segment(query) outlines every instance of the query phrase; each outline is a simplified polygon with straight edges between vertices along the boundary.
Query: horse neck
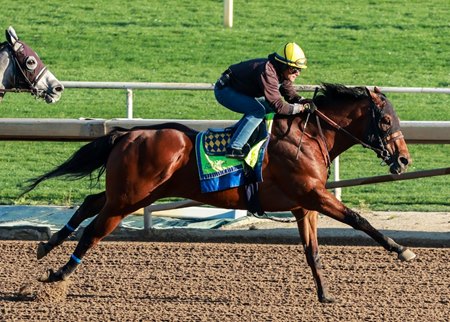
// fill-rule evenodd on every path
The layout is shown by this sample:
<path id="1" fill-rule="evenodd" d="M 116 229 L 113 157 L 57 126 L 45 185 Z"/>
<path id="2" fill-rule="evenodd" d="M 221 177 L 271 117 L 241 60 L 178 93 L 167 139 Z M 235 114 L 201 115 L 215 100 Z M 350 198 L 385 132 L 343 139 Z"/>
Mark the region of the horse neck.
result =
<path id="1" fill-rule="evenodd" d="M 343 128 L 359 140 L 362 140 L 365 130 L 368 125 L 368 109 L 366 105 L 363 101 L 357 101 L 350 104 L 344 104 L 337 106 L 320 107 L 320 111 L 342 128 Z M 328 150 L 331 161 L 339 155 L 354 145 L 358 144 L 358 141 L 352 138 L 343 131 L 339 130 L 322 120 L 320 120 L 320 125 Z M 320 130 L 315 119 L 313 122 L 315 128 L 316 134 L 320 136 Z"/>

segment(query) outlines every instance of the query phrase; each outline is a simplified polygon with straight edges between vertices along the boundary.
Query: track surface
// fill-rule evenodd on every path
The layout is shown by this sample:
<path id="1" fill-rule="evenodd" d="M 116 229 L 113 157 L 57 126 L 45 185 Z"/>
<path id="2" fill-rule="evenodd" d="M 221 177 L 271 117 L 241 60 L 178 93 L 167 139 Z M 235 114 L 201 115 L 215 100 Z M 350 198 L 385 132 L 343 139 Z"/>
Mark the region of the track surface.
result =
<path id="1" fill-rule="evenodd" d="M 76 245 L 72 242 L 67 242 L 38 263 L 35 257 L 36 242 L 0 241 L 0 321 L 31 321 L 40 320 L 63 321 L 127 321 L 132 320 L 157 321 L 448 321 L 450 309 L 450 249 L 413 248 L 418 258 L 410 263 L 399 262 L 394 254 L 390 254 L 378 247 L 321 246 L 321 254 L 330 291 L 338 300 L 333 304 L 322 304 L 317 301 L 312 276 L 305 260 L 301 246 L 289 245 L 129 242 L 104 242 L 90 252 L 69 282 L 54 284 L 41 284 L 35 279 L 49 268 L 57 268 L 66 262 Z"/>

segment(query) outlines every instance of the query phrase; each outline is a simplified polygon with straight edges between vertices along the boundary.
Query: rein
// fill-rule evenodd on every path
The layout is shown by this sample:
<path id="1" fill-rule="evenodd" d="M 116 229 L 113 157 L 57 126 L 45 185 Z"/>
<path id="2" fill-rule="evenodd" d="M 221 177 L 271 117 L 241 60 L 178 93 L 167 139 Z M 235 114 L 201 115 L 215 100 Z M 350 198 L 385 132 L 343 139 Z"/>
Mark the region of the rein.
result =
<path id="1" fill-rule="evenodd" d="M 354 140 L 359 143 L 364 147 L 373 150 L 386 164 L 390 158 L 390 153 L 386 148 L 386 144 L 390 143 L 391 141 L 395 141 L 404 137 L 401 131 L 397 131 L 392 134 L 387 135 L 383 137 L 377 133 L 377 135 L 381 148 L 378 148 L 371 145 L 356 137 L 344 128 L 320 111 L 316 108 L 315 113 L 319 117 L 325 122 L 337 130 L 343 132 Z M 375 122 L 376 104 L 371 98 L 370 93 L 368 93 L 371 103 L 371 110 L 373 114 L 372 122 Z M 320 128 L 319 119 L 318 122 L 319 130 Z M 373 123 L 376 128 L 377 124 Z M 323 134 L 321 133 L 323 140 Z"/>
<path id="2" fill-rule="evenodd" d="M 327 168 L 329 168 L 331 164 L 331 160 L 329 154 L 329 149 L 322 130 L 319 119 L 318 118 L 316 114 L 316 122 L 319 130 L 320 136 L 325 146 L 326 154 L 324 157 Z M 300 151 L 301 151 L 301 147 L 303 142 L 303 137 L 306 131 L 306 130 L 310 116 L 313 112 L 308 112 L 307 119 L 306 117 L 304 128 L 303 128 L 298 147 L 296 155 L 296 160 L 298 160 L 298 156 Z M 313 99 L 315 98 L 318 92 L 319 88 L 317 87 L 316 87 L 314 92 Z"/>
<path id="3" fill-rule="evenodd" d="M 344 128 L 343 128 L 334 121 L 317 109 L 315 112 L 321 119 L 334 128 L 339 131 L 341 131 L 358 142 L 362 145 L 367 148 L 369 148 L 377 152 L 382 150 L 380 150 L 375 148 L 370 145 L 359 139 L 349 132 Z"/>

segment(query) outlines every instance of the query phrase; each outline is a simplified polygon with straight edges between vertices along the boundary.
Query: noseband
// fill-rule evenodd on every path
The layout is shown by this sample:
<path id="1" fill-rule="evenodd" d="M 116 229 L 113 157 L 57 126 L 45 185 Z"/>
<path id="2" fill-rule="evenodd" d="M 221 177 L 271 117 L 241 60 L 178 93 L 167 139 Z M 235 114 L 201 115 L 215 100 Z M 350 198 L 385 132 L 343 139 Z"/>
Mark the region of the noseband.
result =
<path id="1" fill-rule="evenodd" d="M 31 48 L 21 41 L 17 41 L 20 45 L 16 51 L 8 42 L 1 44 L 0 48 L 7 47 L 11 54 L 13 65 L 19 70 L 24 81 L 28 88 L 20 88 L 21 83 L 19 79 L 18 81 L 14 73 L 14 88 L 6 89 L 0 89 L 0 92 L 31 92 L 33 95 L 38 96 L 40 91 L 36 86 L 38 82 L 43 76 L 47 68 L 42 62 L 36 53 Z"/>
<path id="2" fill-rule="evenodd" d="M 383 131 L 381 127 L 381 121 L 386 113 L 384 110 L 384 104 L 377 105 L 372 98 L 368 89 L 366 88 L 368 96 L 370 99 L 370 111 L 372 115 L 370 125 L 367 129 L 364 141 L 356 137 L 320 111 L 316 109 L 315 113 L 324 121 L 339 131 L 343 132 L 348 136 L 352 138 L 366 148 L 368 148 L 376 152 L 377 156 L 382 159 L 384 163 L 389 164 L 393 163 L 393 157 L 387 148 L 389 144 L 399 139 L 404 138 L 399 126 L 391 126 L 387 131 Z"/>

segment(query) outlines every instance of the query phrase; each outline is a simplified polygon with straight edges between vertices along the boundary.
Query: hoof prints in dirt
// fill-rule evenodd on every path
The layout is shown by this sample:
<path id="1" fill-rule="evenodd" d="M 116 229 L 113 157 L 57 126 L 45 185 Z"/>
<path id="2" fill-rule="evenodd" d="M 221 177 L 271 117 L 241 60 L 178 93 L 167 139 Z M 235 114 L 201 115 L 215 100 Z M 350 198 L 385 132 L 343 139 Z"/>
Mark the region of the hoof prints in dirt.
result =
<path id="1" fill-rule="evenodd" d="M 91 251 L 67 283 L 39 283 L 33 276 L 64 264 L 75 247 L 74 242 L 68 242 L 54 250 L 43 262 L 35 259 L 36 242 L 1 242 L 0 281 L 0 321 L 88 321 L 136 320 L 155 321 L 299 321 L 412 321 L 447 321 L 450 308 L 450 251 L 444 248 L 417 248 L 411 249 L 418 255 L 416 260 L 402 263 L 395 256 L 378 247 L 322 246 L 321 252 L 325 275 L 330 289 L 330 296 L 336 297 L 337 303 L 324 305 L 318 302 L 313 280 L 300 245 L 217 244 L 207 243 L 106 242 Z"/>
<path id="2" fill-rule="evenodd" d="M 56 303 L 59 302 L 65 302 L 67 297 L 68 290 L 70 286 L 70 281 L 65 281 L 49 284 L 36 281 L 25 283 L 21 286 L 16 294 L 10 297 L 10 301 L 25 301 L 48 302 Z"/>

